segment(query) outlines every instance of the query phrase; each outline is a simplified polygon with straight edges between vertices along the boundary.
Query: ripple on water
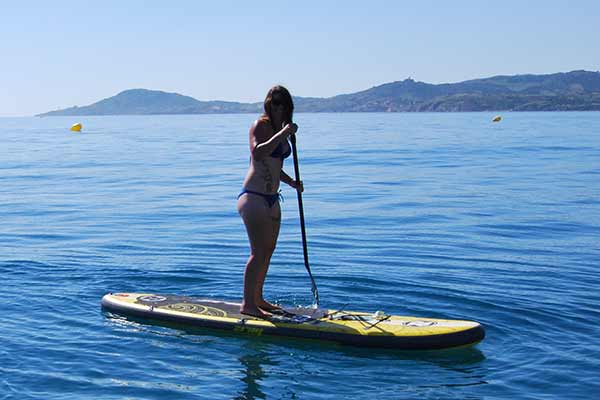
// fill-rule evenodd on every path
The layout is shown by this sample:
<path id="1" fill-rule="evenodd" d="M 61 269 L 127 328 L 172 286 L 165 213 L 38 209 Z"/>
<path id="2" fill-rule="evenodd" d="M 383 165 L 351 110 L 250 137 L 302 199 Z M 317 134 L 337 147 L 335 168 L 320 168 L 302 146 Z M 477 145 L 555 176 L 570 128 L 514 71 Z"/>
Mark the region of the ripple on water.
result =
<path id="1" fill-rule="evenodd" d="M 249 245 L 234 204 L 247 168 L 247 130 L 252 117 L 245 115 L 86 117 L 87 135 L 74 136 L 65 128 L 72 124 L 71 118 L 0 119 L 0 166 L 1 274 L 3 281 L 0 358 L 0 393 L 7 398 L 109 398 L 314 399 L 364 396 L 398 398 L 592 398 L 600 389 L 598 374 L 600 310 L 597 237 L 600 232 L 600 191 L 598 169 L 600 119 L 597 113 L 508 113 L 500 126 L 490 126 L 488 114 L 376 114 L 349 114 L 300 114 L 296 117 L 303 130 L 299 137 L 310 260 L 324 307 L 481 321 L 488 336 L 478 347 L 430 352 L 383 351 L 286 338 L 243 337 L 221 332 L 193 331 L 137 323 L 100 312 L 99 301 L 106 292 L 139 291 L 193 295 L 239 300 Z M 303 260 L 295 195 L 285 188 L 281 235 L 265 287 L 266 297 L 288 305 L 307 305 L 313 301 Z"/>

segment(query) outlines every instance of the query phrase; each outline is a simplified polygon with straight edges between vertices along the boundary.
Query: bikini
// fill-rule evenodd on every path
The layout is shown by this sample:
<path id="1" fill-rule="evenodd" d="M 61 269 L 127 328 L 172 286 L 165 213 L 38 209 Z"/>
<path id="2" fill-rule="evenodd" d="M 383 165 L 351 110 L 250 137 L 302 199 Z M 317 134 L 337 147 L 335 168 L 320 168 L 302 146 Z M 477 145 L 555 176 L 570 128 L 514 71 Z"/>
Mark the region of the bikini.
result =
<path id="1" fill-rule="evenodd" d="M 283 199 L 281 193 L 270 194 L 266 194 L 250 190 L 243 188 L 241 192 L 238 196 L 238 199 L 245 193 L 257 195 L 264 198 L 270 209 L 278 201 Z M 284 153 L 283 148 L 283 143 L 279 143 L 279 144 L 275 149 L 269 156 L 275 158 L 279 158 L 283 161 L 286 158 L 290 156 L 291 152 L 291 148 L 288 143 L 288 148 Z"/>

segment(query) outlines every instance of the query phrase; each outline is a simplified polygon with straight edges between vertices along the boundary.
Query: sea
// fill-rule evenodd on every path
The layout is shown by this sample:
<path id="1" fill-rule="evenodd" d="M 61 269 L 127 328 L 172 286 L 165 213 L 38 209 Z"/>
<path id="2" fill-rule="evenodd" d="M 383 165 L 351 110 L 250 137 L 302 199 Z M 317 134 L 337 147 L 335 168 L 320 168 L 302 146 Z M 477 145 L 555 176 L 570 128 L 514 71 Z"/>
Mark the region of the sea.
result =
<path id="1" fill-rule="evenodd" d="M 486 340 L 473 347 L 432 351 L 405 351 L 362 348 L 304 339 L 247 336 L 217 331 L 193 331 L 136 322 L 102 311 L 99 300 L 108 292 L 166 293 L 237 301 L 241 298 L 243 271 L 250 247 L 235 203 L 249 164 L 248 129 L 257 115 L 98 116 L 92 117 L 0 118 L 0 399 L 563 399 L 593 399 L 600 391 L 600 112 L 505 113 L 497 124 L 492 113 L 352 113 L 296 114 L 299 168 L 305 189 L 303 198 L 310 266 L 318 288 L 322 307 L 423 317 L 476 320 L 486 328 Z M 310 305 L 314 301 L 303 258 L 298 205 L 294 190 L 283 186 L 281 233 L 265 285 L 265 298 L 285 306 Z M 293 176 L 293 162 L 288 158 L 283 169 Z M 81 132 L 69 131 L 76 122 L 84 124 Z"/>

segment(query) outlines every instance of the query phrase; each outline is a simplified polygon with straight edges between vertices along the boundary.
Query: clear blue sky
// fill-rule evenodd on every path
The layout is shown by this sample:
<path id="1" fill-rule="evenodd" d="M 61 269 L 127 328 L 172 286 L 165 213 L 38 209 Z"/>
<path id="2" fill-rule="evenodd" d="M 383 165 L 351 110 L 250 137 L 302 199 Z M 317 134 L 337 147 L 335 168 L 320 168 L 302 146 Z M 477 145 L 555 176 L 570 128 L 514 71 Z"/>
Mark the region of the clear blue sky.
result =
<path id="1" fill-rule="evenodd" d="M 0 15 L 0 116 L 28 115 L 76 105 L 86 105 L 131 88 L 147 88 L 181 93 L 202 100 L 262 101 L 268 88 L 277 82 L 286 85 L 294 95 L 324 97 L 353 92 L 409 77 L 429 83 L 453 82 L 496 75 L 563 72 L 577 69 L 600 70 L 600 1 L 515 1 L 509 0 L 479 1 L 352 1 L 300 0 L 290 1 L 163 1 L 113 0 L 39 1 L 22 0 L 3 3 Z"/>

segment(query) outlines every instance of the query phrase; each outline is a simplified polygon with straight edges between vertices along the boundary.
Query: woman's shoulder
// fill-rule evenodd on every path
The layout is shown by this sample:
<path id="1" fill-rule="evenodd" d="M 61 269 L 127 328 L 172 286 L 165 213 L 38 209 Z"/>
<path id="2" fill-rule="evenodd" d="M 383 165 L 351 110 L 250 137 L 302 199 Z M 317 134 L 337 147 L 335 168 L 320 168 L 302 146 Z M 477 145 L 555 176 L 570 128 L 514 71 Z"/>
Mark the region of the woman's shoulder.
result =
<path id="1" fill-rule="evenodd" d="M 264 125 L 269 127 L 271 126 L 270 121 L 268 117 L 263 115 L 254 121 L 253 126 L 255 126 Z"/>
<path id="2" fill-rule="evenodd" d="M 261 117 L 254 121 L 252 125 L 251 130 L 254 134 L 263 135 L 271 135 L 273 134 L 273 130 L 269 120 L 263 117 Z"/>

